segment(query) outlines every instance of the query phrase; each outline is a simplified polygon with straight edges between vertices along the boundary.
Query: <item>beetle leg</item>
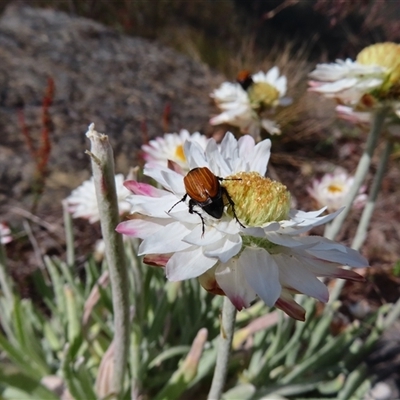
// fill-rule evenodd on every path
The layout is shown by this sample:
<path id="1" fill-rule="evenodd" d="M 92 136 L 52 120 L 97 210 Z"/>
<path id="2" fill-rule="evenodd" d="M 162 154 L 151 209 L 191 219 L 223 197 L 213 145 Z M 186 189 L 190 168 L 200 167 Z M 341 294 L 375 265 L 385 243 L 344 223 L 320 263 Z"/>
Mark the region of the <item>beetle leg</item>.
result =
<path id="1" fill-rule="evenodd" d="M 188 195 L 187 196 L 187 192 L 182 198 L 182 199 L 178 201 L 178 202 L 173 205 L 167 213 L 170 213 L 173 208 L 178 204 L 181 202 L 185 202 Z"/>
<path id="2" fill-rule="evenodd" d="M 193 213 L 197 214 L 200 218 L 202 222 L 202 237 L 204 236 L 205 230 L 205 224 L 203 216 L 197 211 L 192 208 L 197 204 L 191 199 L 189 201 L 189 213 L 193 214 Z"/>
<path id="3" fill-rule="evenodd" d="M 236 220 L 239 224 L 241 227 L 246 228 L 239 220 L 237 216 L 235 211 L 235 207 L 234 203 L 227 190 L 225 187 L 221 187 L 223 193 L 227 199 L 230 207 L 232 208 L 232 211 Z"/>

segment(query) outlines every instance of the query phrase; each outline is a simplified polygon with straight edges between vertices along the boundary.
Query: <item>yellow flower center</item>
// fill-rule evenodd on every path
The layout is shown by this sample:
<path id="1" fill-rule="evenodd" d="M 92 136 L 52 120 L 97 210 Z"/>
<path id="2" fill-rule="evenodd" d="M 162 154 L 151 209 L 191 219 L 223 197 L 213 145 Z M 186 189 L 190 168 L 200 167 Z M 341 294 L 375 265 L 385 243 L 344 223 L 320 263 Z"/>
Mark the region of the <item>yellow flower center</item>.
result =
<path id="1" fill-rule="evenodd" d="M 186 158 L 184 152 L 183 147 L 184 146 L 180 145 L 176 147 L 175 152 L 175 157 L 181 161 L 186 161 Z"/>
<path id="2" fill-rule="evenodd" d="M 236 216 L 245 225 L 253 227 L 260 227 L 269 222 L 278 221 L 287 219 L 290 208 L 291 199 L 290 194 L 286 187 L 282 184 L 263 177 L 258 172 L 241 172 L 230 176 L 223 180 L 222 184 L 226 189 L 234 204 Z M 228 213 L 233 216 L 232 208 L 228 206 Z"/>
<path id="3" fill-rule="evenodd" d="M 389 74 L 388 79 L 391 84 L 399 83 L 400 77 L 400 45 L 390 42 L 385 42 L 372 45 L 365 48 L 357 55 L 356 61 L 361 64 L 368 65 L 375 65 L 387 68 Z"/>
<path id="4" fill-rule="evenodd" d="M 265 82 L 257 82 L 249 87 L 248 92 L 249 98 L 253 108 L 269 108 L 277 105 L 279 98 L 279 91 L 273 86 Z"/>
<path id="5" fill-rule="evenodd" d="M 339 184 L 330 184 L 328 187 L 328 191 L 332 193 L 339 193 L 343 192 L 343 186 Z"/>

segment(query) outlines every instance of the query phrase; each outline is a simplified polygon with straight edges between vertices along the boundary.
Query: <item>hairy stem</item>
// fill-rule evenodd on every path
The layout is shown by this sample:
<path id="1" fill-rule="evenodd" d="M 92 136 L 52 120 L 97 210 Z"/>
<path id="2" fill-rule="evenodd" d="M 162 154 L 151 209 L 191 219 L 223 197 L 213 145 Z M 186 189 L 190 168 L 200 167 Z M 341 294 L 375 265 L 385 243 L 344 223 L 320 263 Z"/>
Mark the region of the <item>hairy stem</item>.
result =
<path id="1" fill-rule="evenodd" d="M 335 239 L 351 209 L 352 204 L 359 191 L 359 190 L 363 183 L 368 172 L 370 166 L 373 153 L 375 151 L 377 140 L 381 131 L 387 112 L 385 108 L 378 111 L 374 114 L 364 153 L 360 159 L 354 178 L 354 182 L 345 200 L 345 208 L 334 220 L 327 228 L 324 236 L 331 240 Z"/>
<path id="2" fill-rule="evenodd" d="M 236 309 L 229 299 L 225 296 L 223 305 L 220 337 L 218 342 L 217 359 L 210 391 L 208 395 L 208 400 L 219 400 L 222 394 L 226 379 L 231 348 L 236 316 Z"/>
<path id="3" fill-rule="evenodd" d="M 107 136 L 96 132 L 92 123 L 86 135 L 91 140 L 91 158 L 101 225 L 102 234 L 105 244 L 105 251 L 110 277 L 114 315 L 114 325 L 115 331 L 114 335 L 115 351 L 112 393 L 122 399 L 123 391 L 123 386 L 129 348 L 129 283 L 122 237 L 115 230 L 119 220 L 118 205 L 115 184 L 114 162 L 112 149 Z"/>

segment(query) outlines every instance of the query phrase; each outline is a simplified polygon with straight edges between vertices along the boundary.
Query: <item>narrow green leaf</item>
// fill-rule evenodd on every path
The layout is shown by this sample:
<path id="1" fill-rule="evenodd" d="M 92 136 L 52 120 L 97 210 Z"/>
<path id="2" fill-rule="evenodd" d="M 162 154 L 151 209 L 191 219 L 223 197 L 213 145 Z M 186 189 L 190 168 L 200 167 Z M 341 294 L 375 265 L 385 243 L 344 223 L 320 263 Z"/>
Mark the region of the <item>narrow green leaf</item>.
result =
<path id="1" fill-rule="evenodd" d="M 14 388 L 20 393 L 20 397 L 15 397 L 15 392 L 13 397 L 8 397 L 12 394 L 7 395 L 7 390 L 2 393 L 2 398 L 15 400 L 16 399 L 22 399 L 26 400 L 30 399 L 35 400 L 59 400 L 59 397 L 55 394 L 42 385 L 38 379 L 35 379 L 30 376 L 20 373 L 5 373 L 0 368 L 0 382 L 5 385 L 9 388 Z"/>

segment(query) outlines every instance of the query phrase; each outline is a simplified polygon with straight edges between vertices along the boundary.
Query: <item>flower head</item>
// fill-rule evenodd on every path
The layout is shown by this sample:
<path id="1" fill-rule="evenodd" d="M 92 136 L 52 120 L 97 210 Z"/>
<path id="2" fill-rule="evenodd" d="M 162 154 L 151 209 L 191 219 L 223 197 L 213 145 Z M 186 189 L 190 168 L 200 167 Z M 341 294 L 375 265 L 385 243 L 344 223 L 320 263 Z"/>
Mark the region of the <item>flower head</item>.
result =
<path id="1" fill-rule="evenodd" d="M 203 135 L 198 132 L 191 134 L 186 130 L 182 130 L 178 133 L 166 133 L 163 137 L 159 137 L 142 146 L 143 156 L 147 163 L 152 166 L 159 165 L 163 167 L 167 167 L 168 161 L 172 161 L 179 165 L 183 170 L 188 171 L 188 166 L 187 161 L 183 150 L 183 146 L 186 140 L 191 140 L 197 142 L 204 150 L 206 146 L 208 139 Z"/>
<path id="2" fill-rule="evenodd" d="M 4 222 L 0 222 L 0 240 L 2 244 L 5 244 L 9 243 L 13 240 L 9 226 Z"/>
<path id="3" fill-rule="evenodd" d="M 210 123 L 214 125 L 225 123 L 238 127 L 242 133 L 249 134 L 258 139 L 259 138 L 261 127 L 271 134 L 279 134 L 280 130 L 276 123 L 269 119 L 263 117 L 262 115 L 269 111 L 273 111 L 276 106 L 286 104 L 284 98 L 287 88 L 287 81 L 285 76 L 279 76 L 279 71 L 278 67 L 274 67 L 266 73 L 261 71 L 253 75 L 239 80 L 243 84 L 235 83 L 225 82 L 211 94 L 215 101 L 218 107 L 222 112 L 215 117 L 211 118 Z M 246 84 L 243 83 L 245 79 Z"/>
<path id="4" fill-rule="evenodd" d="M 135 194 L 129 199 L 132 205 L 132 219 L 120 223 L 117 228 L 118 232 L 143 239 L 139 251 L 146 263 L 165 267 L 167 277 L 171 282 L 197 277 L 202 285 L 211 292 L 228 296 L 238 310 L 249 307 L 258 295 L 267 305 L 279 307 L 294 318 L 304 319 L 304 310 L 293 300 L 294 293 L 303 293 L 324 301 L 328 300 L 328 288 L 316 277 L 327 276 L 338 278 L 359 279 L 359 274 L 339 268 L 342 264 L 357 267 L 367 265 L 367 261 L 357 252 L 342 245 L 321 237 L 302 235 L 313 227 L 331 221 L 336 214 L 321 216 L 324 209 L 314 212 L 305 212 L 290 209 L 290 194 L 285 186 L 264 177 L 270 155 L 271 140 L 264 140 L 256 145 L 253 138 L 247 135 L 237 140 L 228 132 L 219 147 L 212 138 L 204 150 L 195 142 L 186 142 L 184 148 L 190 169 L 207 167 L 213 173 L 223 189 L 216 191 L 215 180 L 200 180 L 189 187 L 185 187 L 183 176 L 174 171 L 162 167 L 147 168 L 143 171 L 166 189 L 160 189 L 131 180 L 124 184 Z M 205 205 L 222 198 L 225 205 L 221 218 L 212 217 L 207 211 Z M 201 203 L 200 193 L 212 196 Z M 213 190 L 206 192 L 211 186 Z"/>
<path id="5" fill-rule="evenodd" d="M 348 59 L 344 60 L 338 60 L 334 63 L 326 64 L 318 64 L 315 70 L 310 73 L 310 77 L 313 79 L 310 83 L 310 90 L 324 95 L 329 98 L 335 98 L 342 104 L 356 108 L 359 110 L 369 110 L 375 107 L 391 105 L 397 113 L 399 109 L 400 91 L 400 45 L 393 43 L 380 43 L 366 47 L 360 52 L 355 61 Z"/>
<path id="6" fill-rule="evenodd" d="M 91 179 L 84 182 L 77 188 L 72 191 L 71 195 L 64 200 L 68 211 L 71 213 L 73 218 L 83 218 L 89 220 L 90 223 L 98 222 L 100 218 L 97 201 L 93 176 Z M 117 174 L 115 177 L 116 188 L 119 210 L 121 215 L 130 211 L 130 204 L 126 200 L 130 193 L 124 186 L 125 177 L 121 174 Z"/>
<path id="7" fill-rule="evenodd" d="M 346 197 L 354 182 L 354 178 L 347 173 L 343 168 L 336 168 L 333 173 L 329 173 L 324 175 L 321 180 L 314 180 L 312 186 L 307 189 L 310 196 L 314 198 L 320 206 L 325 207 L 330 211 L 334 211 L 338 210 L 344 206 Z M 366 188 L 361 186 L 358 196 L 355 199 L 353 203 L 353 208 L 362 208 L 365 204 L 367 200 L 367 195 L 364 193 Z"/>

